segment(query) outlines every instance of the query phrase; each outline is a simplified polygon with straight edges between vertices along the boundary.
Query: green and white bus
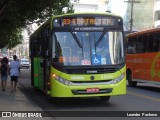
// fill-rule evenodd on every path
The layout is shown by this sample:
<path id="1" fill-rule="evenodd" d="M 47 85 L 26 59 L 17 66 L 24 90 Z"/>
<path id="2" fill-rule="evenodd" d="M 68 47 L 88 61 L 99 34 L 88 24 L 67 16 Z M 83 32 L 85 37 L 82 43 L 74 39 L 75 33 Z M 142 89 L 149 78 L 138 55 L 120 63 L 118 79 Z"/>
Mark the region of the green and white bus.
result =
<path id="1" fill-rule="evenodd" d="M 70 97 L 99 97 L 103 100 L 109 100 L 110 96 L 117 95 L 121 95 L 126 94 L 126 75 L 125 52 L 124 39 L 123 26 L 123 22 L 121 17 L 110 13 L 73 13 L 71 14 L 66 14 L 54 16 L 52 17 L 30 36 L 30 47 L 31 69 L 31 83 L 33 87 L 44 92 L 51 97 L 61 98 Z"/>

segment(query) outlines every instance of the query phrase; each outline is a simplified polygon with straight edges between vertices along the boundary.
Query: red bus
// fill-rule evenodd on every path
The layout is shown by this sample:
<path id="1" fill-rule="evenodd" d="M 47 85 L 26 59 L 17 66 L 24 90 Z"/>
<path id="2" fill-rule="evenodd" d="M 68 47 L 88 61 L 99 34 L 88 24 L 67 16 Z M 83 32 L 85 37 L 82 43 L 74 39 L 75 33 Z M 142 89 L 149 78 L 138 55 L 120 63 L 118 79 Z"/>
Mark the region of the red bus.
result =
<path id="1" fill-rule="evenodd" d="M 127 35 L 127 53 L 126 57 L 127 73 L 127 78 L 129 86 L 133 86 L 132 87 L 136 86 L 138 82 L 145 83 L 147 83 L 160 84 L 160 28 L 154 28 L 156 29 L 152 29 L 144 31 L 132 33 Z"/>

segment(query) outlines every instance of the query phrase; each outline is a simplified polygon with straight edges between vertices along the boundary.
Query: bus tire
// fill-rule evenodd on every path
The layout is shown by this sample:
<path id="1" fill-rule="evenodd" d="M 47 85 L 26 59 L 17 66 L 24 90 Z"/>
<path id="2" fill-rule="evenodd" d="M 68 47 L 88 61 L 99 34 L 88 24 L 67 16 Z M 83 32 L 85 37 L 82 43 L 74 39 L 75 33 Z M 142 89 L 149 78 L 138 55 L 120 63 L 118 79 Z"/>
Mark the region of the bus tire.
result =
<path id="1" fill-rule="evenodd" d="M 136 87 L 137 83 L 138 82 L 132 81 L 132 73 L 131 72 L 127 72 L 127 76 L 128 84 L 130 87 Z"/>
<path id="2" fill-rule="evenodd" d="M 101 96 L 100 99 L 102 101 L 108 102 L 110 98 L 110 96 Z"/>

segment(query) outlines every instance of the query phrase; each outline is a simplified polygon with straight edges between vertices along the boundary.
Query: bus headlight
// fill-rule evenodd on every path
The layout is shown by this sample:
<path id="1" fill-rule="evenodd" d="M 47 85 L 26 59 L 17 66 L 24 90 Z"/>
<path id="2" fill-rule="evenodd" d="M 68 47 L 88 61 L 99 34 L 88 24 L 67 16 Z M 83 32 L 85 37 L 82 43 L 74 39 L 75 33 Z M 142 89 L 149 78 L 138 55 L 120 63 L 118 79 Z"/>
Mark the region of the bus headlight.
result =
<path id="1" fill-rule="evenodd" d="M 122 73 L 121 75 L 116 78 L 112 80 L 112 83 L 117 84 L 115 83 L 119 83 L 125 76 L 125 73 Z"/>
<path id="2" fill-rule="evenodd" d="M 71 83 L 72 82 L 58 76 L 56 76 L 55 79 L 61 83 L 65 85 L 70 85 Z"/>

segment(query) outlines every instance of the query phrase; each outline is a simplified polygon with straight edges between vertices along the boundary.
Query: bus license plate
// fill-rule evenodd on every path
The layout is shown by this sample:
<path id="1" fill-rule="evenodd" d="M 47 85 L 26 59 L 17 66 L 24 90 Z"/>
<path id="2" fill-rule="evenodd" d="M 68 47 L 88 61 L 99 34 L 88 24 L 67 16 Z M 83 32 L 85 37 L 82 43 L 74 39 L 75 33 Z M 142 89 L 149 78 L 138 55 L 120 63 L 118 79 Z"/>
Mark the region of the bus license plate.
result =
<path id="1" fill-rule="evenodd" d="M 88 93 L 94 93 L 99 92 L 99 88 L 87 88 L 86 91 Z"/>

